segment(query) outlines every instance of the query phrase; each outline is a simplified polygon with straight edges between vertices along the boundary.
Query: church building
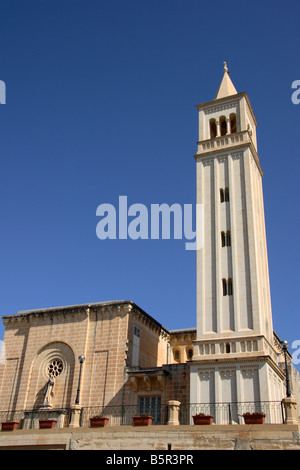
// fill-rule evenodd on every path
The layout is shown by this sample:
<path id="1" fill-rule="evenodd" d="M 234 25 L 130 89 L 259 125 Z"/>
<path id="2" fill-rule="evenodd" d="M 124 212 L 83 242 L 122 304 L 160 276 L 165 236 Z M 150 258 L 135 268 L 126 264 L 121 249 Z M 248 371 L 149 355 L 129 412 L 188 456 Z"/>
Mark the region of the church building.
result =
<path id="1" fill-rule="evenodd" d="M 262 182 L 263 173 L 257 150 L 256 119 L 246 92 L 238 93 L 231 80 L 227 67 L 224 62 L 224 75 L 214 100 L 197 105 L 199 120 L 199 135 L 197 152 L 195 156 L 197 181 L 197 204 L 204 205 L 203 246 L 197 252 L 197 304 L 196 325 L 194 329 L 168 330 L 131 300 L 112 301 L 24 311 L 2 317 L 5 328 L 5 361 L 0 366 L 0 418 L 17 420 L 20 428 L 37 428 L 40 416 L 54 417 L 58 427 L 89 426 L 89 418 L 95 415 L 108 416 L 110 425 L 131 424 L 133 415 L 150 414 L 154 424 L 167 424 L 170 419 L 170 409 L 176 403 L 179 408 L 178 424 L 192 424 L 192 414 L 199 413 L 212 414 L 215 424 L 242 424 L 244 412 L 264 412 L 267 424 L 283 423 L 282 401 L 286 396 L 287 376 L 292 396 L 299 402 L 299 374 L 293 366 L 289 352 L 284 353 L 281 341 L 273 330 Z"/>

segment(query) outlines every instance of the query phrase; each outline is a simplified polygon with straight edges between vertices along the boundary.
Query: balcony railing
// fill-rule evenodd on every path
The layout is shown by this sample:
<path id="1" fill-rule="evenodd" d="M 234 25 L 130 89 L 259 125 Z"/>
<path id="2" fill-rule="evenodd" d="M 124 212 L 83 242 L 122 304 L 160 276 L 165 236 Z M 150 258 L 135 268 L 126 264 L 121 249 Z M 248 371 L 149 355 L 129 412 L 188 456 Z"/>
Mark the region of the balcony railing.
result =
<path id="1" fill-rule="evenodd" d="M 251 142 L 251 138 L 248 130 L 244 130 L 246 131 L 242 131 L 235 133 L 222 136 L 218 136 L 212 139 L 208 139 L 203 141 L 198 141 L 198 149 L 197 153 L 198 155 L 203 153 L 217 150 L 221 148 L 228 147 L 237 146 L 245 142 Z"/>
<path id="2" fill-rule="evenodd" d="M 144 414 L 150 414 L 153 418 L 152 424 L 167 424 L 168 418 L 168 405 L 164 404 L 158 405 L 153 404 L 149 409 L 141 409 L 141 407 L 137 405 L 130 405 L 122 406 L 124 405 L 115 406 L 95 407 L 83 408 L 82 411 L 80 424 L 84 427 L 89 426 L 89 418 L 90 418 L 96 415 L 104 416 L 109 418 L 109 425 L 113 425 L 117 426 L 124 425 L 133 425 L 133 416 Z"/>
<path id="3" fill-rule="evenodd" d="M 284 413 L 284 408 L 281 401 L 257 401 L 252 402 L 215 403 L 195 403 L 180 406 L 179 421 L 181 425 L 188 424 L 193 424 L 193 420 L 192 416 L 201 413 L 214 416 L 213 422 L 220 425 L 239 424 L 244 424 L 243 413 L 249 413 L 259 412 L 265 414 L 265 424 L 282 424 L 285 418 Z"/>
<path id="4" fill-rule="evenodd" d="M 263 412 L 265 415 L 265 424 L 282 424 L 285 419 L 284 407 L 282 405 L 281 401 L 266 401 L 262 402 L 246 402 L 224 403 L 203 403 L 181 404 L 179 412 L 179 421 L 180 425 L 193 425 L 193 415 L 200 413 L 213 415 L 215 424 L 221 425 L 238 424 L 244 424 L 243 414 L 247 412 Z M 89 407 L 82 407 L 79 425 L 82 427 L 89 427 L 90 423 L 89 418 L 96 416 L 104 416 L 109 418 L 108 426 L 121 426 L 125 425 L 129 426 L 133 424 L 133 416 L 148 413 L 153 417 L 153 425 L 159 424 L 165 426 L 168 422 L 169 412 L 167 404 L 152 404 L 150 409 L 143 409 L 139 406 L 132 405 L 128 405 Z M 11 421 L 19 421 L 19 429 L 35 429 L 39 428 L 39 419 L 48 419 L 53 418 L 57 420 L 57 427 L 61 428 L 70 426 L 72 409 L 54 409 L 47 411 L 35 409 L 31 410 L 0 411 L 0 422 Z"/>

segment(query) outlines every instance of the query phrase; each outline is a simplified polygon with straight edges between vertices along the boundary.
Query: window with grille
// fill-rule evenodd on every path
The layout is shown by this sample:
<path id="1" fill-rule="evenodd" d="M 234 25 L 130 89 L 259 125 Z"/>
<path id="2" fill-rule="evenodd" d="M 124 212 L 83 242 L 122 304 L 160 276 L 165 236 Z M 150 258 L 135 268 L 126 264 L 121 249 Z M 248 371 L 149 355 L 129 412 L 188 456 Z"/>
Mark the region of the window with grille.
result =
<path id="1" fill-rule="evenodd" d="M 153 417 L 153 419 L 152 423 L 155 424 L 161 423 L 161 396 L 148 396 L 146 397 L 139 397 L 138 402 L 138 411 L 139 415 L 146 414 L 148 414 Z"/>

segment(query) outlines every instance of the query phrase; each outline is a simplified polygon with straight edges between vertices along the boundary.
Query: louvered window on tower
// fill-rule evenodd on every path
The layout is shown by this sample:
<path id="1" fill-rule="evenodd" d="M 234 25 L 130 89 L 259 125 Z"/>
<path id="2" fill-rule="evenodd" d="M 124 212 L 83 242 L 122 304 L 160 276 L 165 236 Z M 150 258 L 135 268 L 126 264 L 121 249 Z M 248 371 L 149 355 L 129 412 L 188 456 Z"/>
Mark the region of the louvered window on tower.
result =
<path id="1" fill-rule="evenodd" d="M 222 279 L 223 295 L 224 296 L 228 295 L 227 294 L 227 283 L 226 279 Z"/>
<path id="2" fill-rule="evenodd" d="M 223 230 L 221 233 L 221 246 L 224 247 L 230 247 L 231 245 L 231 235 L 229 230 L 225 232 Z"/>
<path id="3" fill-rule="evenodd" d="M 229 189 L 227 186 L 225 189 L 221 188 L 220 191 L 220 201 L 221 203 L 225 202 L 229 202 Z"/>
<path id="4" fill-rule="evenodd" d="M 222 247 L 225 247 L 226 245 L 226 241 L 225 232 L 222 231 L 221 234 L 221 243 Z"/>
<path id="5" fill-rule="evenodd" d="M 224 191 L 224 189 L 220 189 L 220 201 L 222 204 L 225 200 Z"/>
<path id="6" fill-rule="evenodd" d="M 223 296 L 232 296 L 233 294 L 232 280 L 230 277 L 227 281 L 227 279 L 222 279 L 222 282 Z"/>

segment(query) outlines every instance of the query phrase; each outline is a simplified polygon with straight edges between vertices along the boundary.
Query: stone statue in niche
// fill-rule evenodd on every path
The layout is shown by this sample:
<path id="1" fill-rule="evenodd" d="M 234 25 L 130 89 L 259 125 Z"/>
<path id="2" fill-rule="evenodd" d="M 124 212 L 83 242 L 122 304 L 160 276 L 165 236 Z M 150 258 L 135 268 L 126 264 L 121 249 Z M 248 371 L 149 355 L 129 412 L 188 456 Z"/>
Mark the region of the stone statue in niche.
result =
<path id="1" fill-rule="evenodd" d="M 46 384 L 44 388 L 44 395 L 43 402 L 41 406 L 43 408 L 52 408 L 52 400 L 54 393 L 55 384 L 55 380 L 54 377 L 50 376 L 49 375 L 49 379 Z"/>
<path id="2" fill-rule="evenodd" d="M 55 382 L 56 378 L 62 373 L 64 368 L 62 358 L 54 358 L 48 365 L 47 370 L 47 374 L 49 378 L 44 388 L 44 394 L 42 403 L 41 408 L 47 409 L 52 408 L 52 403 L 54 394 Z"/>

